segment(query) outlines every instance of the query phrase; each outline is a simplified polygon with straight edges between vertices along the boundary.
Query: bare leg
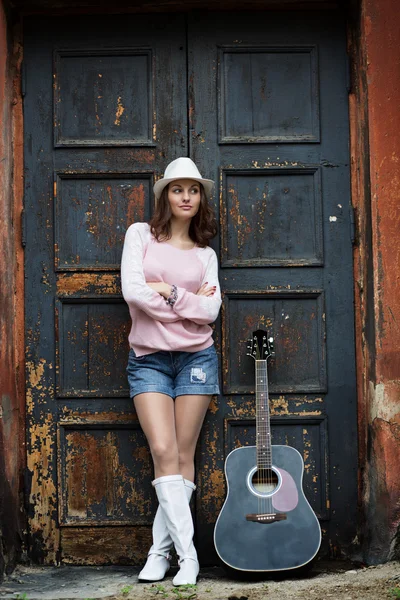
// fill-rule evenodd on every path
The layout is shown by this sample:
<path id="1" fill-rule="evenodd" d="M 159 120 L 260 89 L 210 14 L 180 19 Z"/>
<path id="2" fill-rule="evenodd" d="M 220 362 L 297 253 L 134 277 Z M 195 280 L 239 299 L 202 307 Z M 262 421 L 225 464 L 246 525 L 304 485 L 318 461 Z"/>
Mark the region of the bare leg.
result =
<path id="1" fill-rule="evenodd" d="M 152 392 L 139 394 L 134 397 L 134 402 L 139 421 L 148 441 L 154 464 L 154 474 L 155 478 L 179 473 L 179 458 L 175 424 L 174 401 L 168 395 Z"/>
<path id="2" fill-rule="evenodd" d="M 212 396 L 198 395 L 186 395 L 175 398 L 175 418 L 176 436 L 179 458 L 179 472 L 186 479 L 194 482 L 194 457 L 197 442 L 206 413 L 211 400 Z"/>

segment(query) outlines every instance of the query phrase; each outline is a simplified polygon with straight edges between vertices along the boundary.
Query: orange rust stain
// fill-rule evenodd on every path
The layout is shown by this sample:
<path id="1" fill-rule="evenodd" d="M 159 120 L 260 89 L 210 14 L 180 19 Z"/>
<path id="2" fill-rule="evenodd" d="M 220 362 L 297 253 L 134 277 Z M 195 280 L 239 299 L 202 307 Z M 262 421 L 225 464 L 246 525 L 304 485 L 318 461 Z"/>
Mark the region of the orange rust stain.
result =
<path id="1" fill-rule="evenodd" d="M 114 122 L 115 125 L 120 126 L 120 124 L 121 118 L 125 110 L 121 100 L 121 96 L 119 96 L 117 101 L 117 105 L 116 118 Z"/>
<path id="2" fill-rule="evenodd" d="M 145 199 L 145 190 L 143 184 L 138 184 L 140 185 L 134 187 L 130 192 L 128 196 L 127 216 L 126 223 L 126 227 L 135 222 L 140 221 L 144 221 Z"/>
<path id="3" fill-rule="evenodd" d="M 153 112 L 153 141 L 157 141 L 157 114 L 155 110 Z"/>
<path id="4" fill-rule="evenodd" d="M 85 518 L 87 514 L 87 508 L 83 491 L 84 487 L 84 473 L 86 466 L 86 456 L 76 448 L 71 442 L 72 435 L 67 435 L 67 449 L 65 461 L 66 463 L 66 478 L 67 500 L 68 504 L 67 509 L 67 517 L 72 517 Z"/>
<path id="5" fill-rule="evenodd" d="M 68 407 L 64 406 L 62 409 L 62 418 L 59 424 L 68 424 L 72 422 L 80 424 L 102 424 L 125 423 L 134 425 L 137 423 L 137 419 L 132 413 L 114 412 L 111 410 L 107 412 L 88 412 L 77 410 L 76 411 Z"/>
<path id="6" fill-rule="evenodd" d="M 227 225 L 227 204 L 224 199 L 223 186 L 223 174 L 221 169 L 220 174 L 220 195 L 219 199 L 220 207 L 220 218 L 221 246 L 221 250 L 222 254 L 226 256 L 228 252 L 226 231 Z"/>
<path id="7" fill-rule="evenodd" d="M 138 469 L 135 469 L 135 478 L 125 464 L 120 463 L 118 449 L 120 441 L 115 431 L 108 431 L 100 437 L 91 432 L 86 431 L 68 433 L 66 462 L 67 466 L 68 512 L 69 517 L 82 517 L 91 521 L 111 517 L 117 520 L 124 517 L 123 505 L 131 505 L 143 516 L 150 516 L 152 508 L 151 499 L 144 496 L 142 487 L 143 475 L 147 478 L 151 472 L 151 463 L 148 449 L 144 447 L 135 450 L 135 458 L 140 464 L 141 479 L 137 477 Z M 105 503 L 106 514 L 98 516 L 93 514 L 94 506 Z"/>
<path id="8" fill-rule="evenodd" d="M 209 412 L 210 410 L 211 414 L 215 414 L 218 412 L 219 408 L 217 402 L 218 398 L 215 396 L 213 396 L 209 406 Z"/>
<path id="9" fill-rule="evenodd" d="M 37 363 L 33 363 L 33 361 L 27 361 L 28 380 L 31 387 L 33 388 L 42 389 L 43 386 L 41 380 L 42 380 L 46 363 L 46 360 L 42 358 Z"/>
<path id="10" fill-rule="evenodd" d="M 61 296 L 69 296 L 74 294 L 85 293 L 93 291 L 97 295 L 120 295 L 121 293 L 120 282 L 119 277 L 113 274 L 93 273 L 74 273 L 72 274 L 60 274 L 60 275 L 57 281 L 57 294 Z"/>
<path id="11" fill-rule="evenodd" d="M 63 563 L 77 565 L 84 565 L 125 564 L 130 565 L 143 563 L 147 552 L 152 543 L 150 526 L 138 526 L 132 527 L 126 526 L 112 527 L 112 536 L 109 528 L 97 527 L 91 527 L 67 527 L 62 530 Z"/>
<path id="12" fill-rule="evenodd" d="M 279 396 L 279 398 L 270 399 L 270 407 L 271 415 L 280 415 L 284 414 L 289 415 L 289 406 L 288 402 L 285 398 L 284 396 Z"/>
<path id="13" fill-rule="evenodd" d="M 224 477 L 222 469 L 220 469 L 218 457 L 217 442 L 220 433 L 215 429 L 211 431 L 207 428 L 204 435 L 204 443 L 207 450 L 208 462 L 206 462 L 198 476 L 200 489 L 202 494 L 202 501 L 206 507 L 209 506 L 209 510 L 205 510 L 205 518 L 208 523 L 213 523 L 215 520 L 215 506 L 221 507 L 223 502 L 224 494 Z"/>
<path id="14" fill-rule="evenodd" d="M 264 327 L 269 329 L 273 326 L 272 320 L 265 315 L 256 315 L 252 314 L 245 317 L 245 326 L 246 324 L 248 334 L 251 334 L 255 330 L 260 327 Z"/>
<path id="15" fill-rule="evenodd" d="M 217 512 L 222 506 L 224 499 L 225 485 L 223 469 L 210 470 L 207 464 L 204 469 L 204 474 L 207 479 L 207 486 L 203 486 L 202 500 L 206 506 L 209 502 L 209 504 L 216 507 Z M 215 511 L 205 512 L 205 518 L 208 523 L 214 523 L 217 515 L 213 512 Z"/>
<path id="16" fill-rule="evenodd" d="M 134 160 L 136 164 L 137 163 L 143 164 L 150 163 L 150 164 L 154 162 L 155 158 L 154 152 L 143 148 L 144 149 L 139 149 L 135 150 L 134 154 L 132 154 L 132 160 Z"/>
<path id="17" fill-rule="evenodd" d="M 55 267 L 58 268 L 59 266 L 59 247 L 57 243 L 55 243 L 54 246 L 55 263 Z"/>
<path id="18" fill-rule="evenodd" d="M 240 203 L 237 192 L 233 186 L 227 190 L 231 197 L 231 201 L 232 205 L 229 213 L 231 217 L 233 225 L 236 231 L 238 250 L 238 256 L 241 257 L 242 255 L 243 247 L 247 240 L 248 236 L 252 233 L 252 229 L 247 219 L 241 212 L 240 207 Z"/>
<path id="19" fill-rule="evenodd" d="M 227 401 L 227 406 L 231 407 L 230 416 L 235 417 L 252 418 L 256 417 L 255 416 L 255 400 L 253 399 L 246 400 L 241 399 L 240 403 L 235 400 L 231 398 Z"/>
<path id="20" fill-rule="evenodd" d="M 300 400 L 298 400 L 294 401 L 294 405 L 297 407 L 303 404 L 310 404 L 319 403 L 323 403 L 324 399 L 321 397 L 317 397 L 315 398 L 303 398 Z"/>
<path id="21" fill-rule="evenodd" d="M 27 458 L 27 467 L 32 473 L 32 481 L 29 499 L 29 503 L 34 509 L 34 515 L 30 521 L 31 536 L 37 534 L 43 542 L 45 550 L 47 551 L 46 562 L 56 562 L 59 545 L 59 533 L 57 529 L 54 511 L 57 504 L 57 492 L 54 482 L 54 474 L 52 470 L 52 462 L 55 449 L 54 439 L 55 435 L 55 429 L 52 414 L 45 414 L 41 423 L 31 425 L 29 429 L 31 450 Z"/>
<path id="22" fill-rule="evenodd" d="M 45 359 L 40 359 L 37 363 L 30 360 L 26 360 L 26 367 L 28 374 L 26 390 L 26 405 L 28 414 L 32 414 L 35 403 L 38 404 L 47 400 L 49 396 L 51 396 L 53 392 L 52 386 L 46 384 L 46 379 L 45 368 L 52 369 L 53 367 L 52 363 L 47 363 Z"/>

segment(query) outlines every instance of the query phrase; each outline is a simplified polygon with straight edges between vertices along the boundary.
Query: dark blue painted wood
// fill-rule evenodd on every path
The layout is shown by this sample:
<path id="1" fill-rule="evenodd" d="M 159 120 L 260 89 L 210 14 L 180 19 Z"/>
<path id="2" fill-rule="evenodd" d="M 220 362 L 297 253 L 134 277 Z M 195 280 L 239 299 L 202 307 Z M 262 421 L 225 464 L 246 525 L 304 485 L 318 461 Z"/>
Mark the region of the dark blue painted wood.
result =
<path id="1" fill-rule="evenodd" d="M 351 553 L 356 532 L 357 497 L 356 386 L 355 375 L 352 249 L 350 219 L 348 96 L 346 84 L 346 23 L 337 12 L 250 11 L 189 15 L 189 97 L 192 156 L 204 173 L 218 182 L 214 200 L 220 223 L 221 284 L 225 294 L 220 326 L 216 328 L 221 354 L 224 400 L 220 399 L 207 421 L 207 429 L 200 449 L 205 465 L 198 473 L 198 520 L 204 523 L 198 545 L 201 560 L 213 562 L 209 550 L 215 520 L 221 508 L 222 466 L 227 452 L 238 446 L 254 442 L 254 364 L 245 355 L 245 341 L 258 324 L 267 328 L 275 339 L 275 356 L 269 365 L 271 416 L 283 418 L 278 431 L 272 429 L 273 443 L 290 443 L 304 455 L 308 494 L 324 523 L 323 553 Z M 328 430 L 323 442 L 308 430 L 317 430 L 322 418 Z M 243 427 L 235 427 L 237 435 L 229 448 L 231 423 L 243 419 Z M 308 425 L 313 417 L 317 428 Z"/>
<path id="2" fill-rule="evenodd" d="M 274 443 L 290 443 L 310 458 L 306 462 L 307 492 L 325 525 L 325 550 L 346 551 L 355 535 L 357 465 L 351 249 L 349 214 L 348 126 L 345 72 L 345 23 L 334 13 L 248 12 L 203 14 L 175 15 L 90 15 L 73 18 L 28 17 L 24 25 L 26 74 L 25 119 L 26 292 L 28 431 L 40 432 L 27 445 L 38 488 L 31 497 L 35 536 L 33 553 L 38 560 L 59 556 L 58 501 L 79 490 L 77 471 L 66 463 L 68 435 L 63 435 L 61 422 L 115 421 L 130 417 L 132 408 L 123 379 L 123 341 L 129 320 L 121 302 L 118 266 L 124 231 L 131 221 L 147 219 L 152 207 L 151 184 L 172 158 L 190 154 L 204 175 L 218 182 L 214 198 L 221 225 L 221 238 L 212 242 L 221 257 L 221 282 L 225 297 L 223 318 L 215 325 L 225 392 L 208 416 L 199 447 L 197 470 L 198 550 L 203 565 L 216 562 L 211 534 L 223 500 L 222 474 L 225 455 L 238 444 L 254 443 L 254 398 L 252 394 L 252 362 L 245 362 L 244 342 L 258 321 L 271 328 L 276 341 L 276 356 L 271 366 L 272 417 L 282 416 Z M 102 437 L 82 436 L 97 469 L 111 468 L 112 459 L 102 462 Z M 144 487 L 152 475 L 137 463 L 137 479 L 147 515 L 152 489 Z M 118 476 L 134 473 L 135 453 L 126 449 Z M 94 497 L 88 499 L 88 511 L 97 515 L 97 527 L 105 526 Z M 64 503 L 61 511 L 68 522 L 72 514 Z M 142 441 L 134 436 L 132 446 L 141 450 Z M 231 432 L 234 418 L 243 422 L 235 427 L 236 436 Z M 57 475 L 58 455 L 65 465 Z M 40 464 L 50 465 L 43 478 Z M 83 524 L 86 517 L 72 517 Z"/>
<path id="3" fill-rule="evenodd" d="M 26 291 L 28 430 L 28 464 L 32 474 L 33 490 L 26 490 L 30 500 L 31 554 L 35 561 L 62 562 L 64 550 L 78 563 L 141 563 L 150 544 L 152 518 L 157 507 L 151 485 L 152 465 L 146 441 L 136 421 L 126 379 L 128 348 L 129 312 L 121 296 L 119 270 L 124 234 L 131 223 L 148 219 L 152 211 L 152 186 L 169 161 L 187 153 L 186 31 L 183 15 L 98 15 L 27 18 L 24 27 L 26 94 L 24 99 L 25 129 Z M 99 541 L 103 527 L 107 538 L 107 551 Z M 121 549 L 121 535 L 130 537 L 128 545 Z"/>
<path id="4" fill-rule="evenodd" d="M 243 571 L 276 571 L 298 568 L 308 563 L 316 554 L 320 546 L 321 533 L 318 521 L 303 493 L 302 486 L 303 462 L 299 452 L 288 446 L 272 446 L 272 465 L 287 471 L 295 481 L 299 496 L 298 504 L 294 510 L 286 512 L 286 520 L 265 524 L 246 521 L 246 515 L 260 512 L 259 500 L 249 489 L 246 482 L 249 473 L 256 465 L 256 446 L 235 449 L 228 455 L 225 466 L 225 471 L 228 487 L 228 494 L 215 526 L 214 539 L 216 550 L 222 561 L 232 568 Z"/>

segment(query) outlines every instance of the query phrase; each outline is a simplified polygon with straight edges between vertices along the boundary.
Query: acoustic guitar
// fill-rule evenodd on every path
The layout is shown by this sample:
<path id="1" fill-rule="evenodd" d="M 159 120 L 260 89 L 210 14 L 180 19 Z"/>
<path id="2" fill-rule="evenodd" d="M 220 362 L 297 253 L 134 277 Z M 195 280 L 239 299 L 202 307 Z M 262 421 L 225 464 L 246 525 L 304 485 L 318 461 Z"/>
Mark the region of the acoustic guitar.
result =
<path id="1" fill-rule="evenodd" d="M 271 437 L 268 388 L 267 360 L 273 353 L 273 338 L 268 338 L 267 332 L 260 329 L 254 332 L 248 343 L 248 353 L 255 361 L 256 387 L 256 446 L 241 447 L 230 452 L 225 461 L 225 473 L 227 484 L 227 496 L 217 520 L 214 532 L 214 542 L 217 553 L 224 564 L 238 571 L 260 572 L 282 571 L 304 567 L 317 555 L 321 541 L 321 531 L 319 523 L 303 492 L 302 484 L 304 465 L 302 457 L 295 448 L 284 445 L 271 445 Z"/>

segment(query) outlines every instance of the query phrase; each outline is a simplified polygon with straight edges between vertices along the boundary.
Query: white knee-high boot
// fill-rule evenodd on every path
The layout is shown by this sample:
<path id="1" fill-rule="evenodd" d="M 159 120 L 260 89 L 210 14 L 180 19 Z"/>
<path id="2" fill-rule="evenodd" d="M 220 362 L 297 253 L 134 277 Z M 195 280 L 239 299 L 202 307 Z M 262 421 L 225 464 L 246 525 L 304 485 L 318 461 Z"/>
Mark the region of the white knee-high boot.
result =
<path id="1" fill-rule="evenodd" d="M 168 530 L 172 539 L 179 557 L 180 570 L 174 578 L 172 583 L 175 585 L 195 584 L 199 570 L 199 565 L 195 548 L 193 543 L 194 527 L 191 513 L 185 490 L 184 480 L 182 475 L 171 475 L 155 479 L 152 483 L 155 488 L 159 503 L 163 511 Z"/>
<path id="2" fill-rule="evenodd" d="M 138 581 L 149 582 L 159 581 L 164 578 L 170 567 L 170 557 L 169 552 L 173 543 L 172 539 L 169 533 L 162 508 L 159 506 L 156 513 L 152 529 L 153 543 L 149 551 L 146 563 L 138 576 Z M 196 488 L 194 483 L 184 478 L 185 493 L 189 504 L 193 492 Z"/>

